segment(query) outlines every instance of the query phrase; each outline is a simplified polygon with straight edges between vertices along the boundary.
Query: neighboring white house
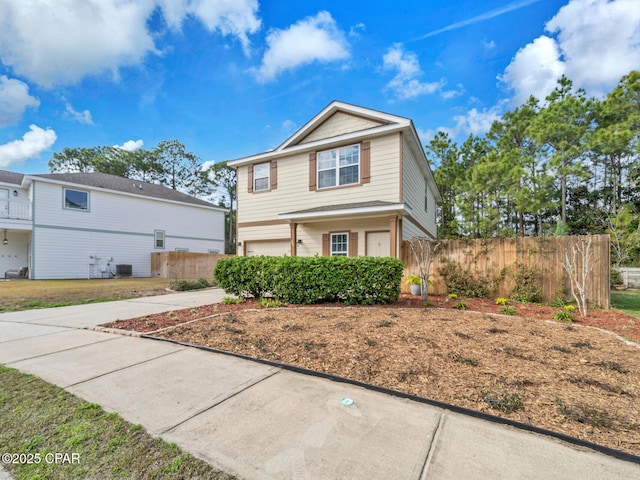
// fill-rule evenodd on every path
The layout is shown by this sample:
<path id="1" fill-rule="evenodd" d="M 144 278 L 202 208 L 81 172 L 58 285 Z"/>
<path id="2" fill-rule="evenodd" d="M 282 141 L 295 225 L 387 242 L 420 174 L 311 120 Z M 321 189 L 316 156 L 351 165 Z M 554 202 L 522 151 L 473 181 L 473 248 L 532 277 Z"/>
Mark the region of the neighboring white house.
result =
<path id="1" fill-rule="evenodd" d="M 101 173 L 63 173 L 27 175 L 0 170 L 0 278 L 8 270 L 17 270 L 28 266 L 30 279 L 105 278 L 118 274 L 139 277 L 151 277 L 151 253 L 166 250 L 180 250 L 205 253 L 224 253 L 224 222 L 225 209 L 163 186 Z"/>
<path id="2" fill-rule="evenodd" d="M 410 119 L 340 102 L 335 100 L 276 149 L 272 151 L 230 161 L 228 165 L 237 169 L 237 238 L 239 255 L 290 255 L 399 256 L 401 242 L 413 236 L 436 238 L 436 208 L 441 198 L 417 133 Z"/>

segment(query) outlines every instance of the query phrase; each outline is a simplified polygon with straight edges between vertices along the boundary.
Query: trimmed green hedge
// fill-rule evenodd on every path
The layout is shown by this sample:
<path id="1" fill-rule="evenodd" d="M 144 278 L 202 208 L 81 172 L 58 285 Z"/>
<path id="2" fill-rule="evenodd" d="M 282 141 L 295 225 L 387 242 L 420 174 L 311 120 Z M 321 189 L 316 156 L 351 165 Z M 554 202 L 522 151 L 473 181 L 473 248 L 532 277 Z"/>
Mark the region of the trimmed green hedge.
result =
<path id="1" fill-rule="evenodd" d="M 400 292 L 400 284 L 404 266 L 400 260 L 388 257 L 281 257 L 257 256 L 255 257 L 235 257 L 223 258 L 217 262 L 214 272 L 214 276 L 218 284 L 226 293 L 259 298 L 267 295 L 287 303 L 300 304 L 308 304 L 324 302 L 339 302 L 347 304 L 366 304 L 387 303 L 398 299 Z"/>

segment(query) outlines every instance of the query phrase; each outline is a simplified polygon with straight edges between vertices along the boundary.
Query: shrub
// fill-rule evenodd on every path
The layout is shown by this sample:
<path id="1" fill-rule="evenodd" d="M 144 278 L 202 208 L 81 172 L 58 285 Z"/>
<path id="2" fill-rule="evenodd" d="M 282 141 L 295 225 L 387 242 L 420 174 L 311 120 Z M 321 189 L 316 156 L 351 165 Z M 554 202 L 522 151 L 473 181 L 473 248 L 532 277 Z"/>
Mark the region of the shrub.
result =
<path id="1" fill-rule="evenodd" d="M 508 301 L 508 299 L 500 297 L 496 299 L 495 302 L 496 305 L 507 305 Z"/>
<path id="2" fill-rule="evenodd" d="M 466 310 L 468 307 L 466 303 L 467 302 L 461 301 L 455 305 L 456 310 L 457 309 L 462 310 Z"/>
<path id="3" fill-rule="evenodd" d="M 573 311 L 575 307 L 571 305 L 565 305 L 562 310 L 554 313 L 554 318 L 559 321 L 569 323 L 573 323 Z"/>
<path id="4" fill-rule="evenodd" d="M 540 302 L 542 290 L 542 276 L 539 270 L 532 266 L 529 266 L 518 262 L 515 266 L 515 270 L 513 276 L 515 281 L 515 285 L 510 296 L 515 302 L 529 303 L 535 303 Z"/>
<path id="5" fill-rule="evenodd" d="M 305 304 L 324 302 L 339 302 L 347 304 L 366 304 L 387 303 L 398 299 L 400 292 L 400 284 L 404 268 L 399 259 L 384 257 L 279 257 L 257 256 L 255 257 L 235 257 L 223 258 L 217 262 L 214 272 L 214 276 L 219 285 L 227 293 L 245 297 L 251 296 L 261 298 L 268 294 L 272 298 L 286 303 Z"/>
<path id="6" fill-rule="evenodd" d="M 178 291 L 196 290 L 199 289 L 209 288 L 212 284 L 207 280 L 203 278 L 196 280 L 186 280 L 178 279 L 171 282 L 169 286 L 171 290 Z"/>
<path id="7" fill-rule="evenodd" d="M 282 302 L 276 299 L 268 298 L 261 298 L 258 302 L 258 306 L 264 308 L 277 308 L 281 306 L 282 306 Z"/>
<path id="8" fill-rule="evenodd" d="M 446 261 L 439 267 L 438 271 L 443 278 L 448 291 L 454 294 L 469 298 L 486 298 L 489 294 L 489 288 L 490 282 L 488 278 L 479 274 L 475 274 L 468 269 L 464 269 L 458 264 L 450 261 Z"/>
<path id="9" fill-rule="evenodd" d="M 516 315 L 517 312 L 516 311 L 515 307 L 511 306 L 504 306 L 500 308 L 500 313 L 504 314 L 505 315 Z"/>

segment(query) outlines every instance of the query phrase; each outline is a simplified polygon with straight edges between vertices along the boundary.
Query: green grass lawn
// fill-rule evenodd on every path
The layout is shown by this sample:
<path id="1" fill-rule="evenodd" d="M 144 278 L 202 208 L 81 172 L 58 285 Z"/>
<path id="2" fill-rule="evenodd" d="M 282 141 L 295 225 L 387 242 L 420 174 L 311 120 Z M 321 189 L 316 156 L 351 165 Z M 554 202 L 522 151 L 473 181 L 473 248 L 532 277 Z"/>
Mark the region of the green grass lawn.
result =
<path id="1" fill-rule="evenodd" d="M 636 317 L 640 318 L 640 289 L 629 289 L 631 290 L 619 291 L 611 291 L 611 303 L 612 307 Z"/>
<path id="2" fill-rule="evenodd" d="M 46 308 L 109 301 L 167 293 L 166 289 L 169 285 L 170 280 L 157 278 L 123 278 L 119 279 L 63 280 L 21 280 L 0 282 L 0 312 L 15 311 L 37 308 Z"/>
<path id="3" fill-rule="evenodd" d="M 182 479 L 186 478 L 231 480 L 236 478 L 183 451 L 178 447 L 151 436 L 139 425 L 131 425 L 115 414 L 106 412 L 98 405 L 86 402 L 58 387 L 47 383 L 40 379 L 0 365 L 0 442 L 3 467 L 17 479 L 60 479 L 83 478 L 118 479 Z M 7 462 L 6 453 L 23 455 L 16 457 L 17 463 Z"/>

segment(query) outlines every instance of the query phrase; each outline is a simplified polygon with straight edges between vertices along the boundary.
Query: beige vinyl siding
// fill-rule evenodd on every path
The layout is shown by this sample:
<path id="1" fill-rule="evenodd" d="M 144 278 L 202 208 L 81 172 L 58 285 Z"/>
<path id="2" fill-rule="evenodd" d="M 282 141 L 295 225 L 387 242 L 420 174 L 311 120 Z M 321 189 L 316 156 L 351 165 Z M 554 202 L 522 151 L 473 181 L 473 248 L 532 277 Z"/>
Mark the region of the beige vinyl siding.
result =
<path id="1" fill-rule="evenodd" d="M 399 197 L 399 134 L 395 133 L 370 140 L 371 159 L 370 164 L 371 182 L 362 185 L 313 191 L 309 191 L 309 151 L 292 156 L 278 159 L 278 189 L 269 192 L 247 193 L 248 174 L 248 166 L 243 166 L 238 169 L 238 223 L 275 220 L 279 219 L 278 214 L 324 206 L 380 200 L 398 203 Z"/>
<path id="2" fill-rule="evenodd" d="M 381 231 L 389 229 L 389 222 L 387 217 L 381 218 L 319 222 L 303 224 L 298 226 L 297 237 L 302 240 L 302 244 L 297 245 L 297 256 L 310 256 L 322 254 L 322 235 L 330 232 L 334 233 L 351 231 L 350 232 L 358 232 L 358 246 L 357 251 L 359 256 L 365 256 L 365 241 L 366 237 L 365 232 L 370 231 Z"/>
<path id="3" fill-rule="evenodd" d="M 251 227 L 246 227 L 239 229 L 238 241 L 251 241 L 269 239 L 277 239 L 290 238 L 290 224 L 282 224 L 280 225 L 261 226 Z"/>
<path id="4" fill-rule="evenodd" d="M 375 121 L 340 112 L 337 112 L 333 115 L 298 143 L 306 143 L 336 136 L 344 134 L 367 129 L 382 125 L 380 122 Z"/>
<path id="5" fill-rule="evenodd" d="M 424 206 L 426 167 L 424 169 L 419 166 L 418 161 L 410 149 L 405 139 L 403 146 L 403 202 L 409 205 L 412 211 L 412 217 L 431 233 L 434 236 L 436 229 L 434 212 L 436 207 L 435 199 L 432 191 L 429 188 L 428 203 L 428 208 L 425 212 Z M 406 235 L 404 230 L 411 231 L 411 227 L 403 227 L 403 240 L 413 235 Z M 418 229 L 420 233 L 416 236 L 427 236 L 424 232 Z"/>

